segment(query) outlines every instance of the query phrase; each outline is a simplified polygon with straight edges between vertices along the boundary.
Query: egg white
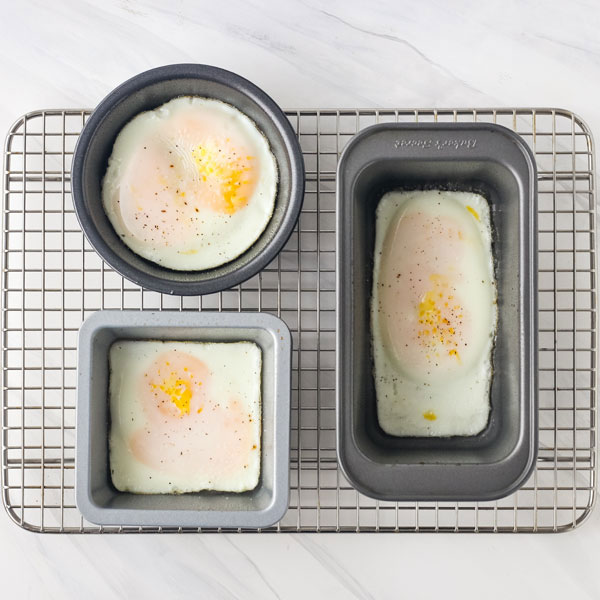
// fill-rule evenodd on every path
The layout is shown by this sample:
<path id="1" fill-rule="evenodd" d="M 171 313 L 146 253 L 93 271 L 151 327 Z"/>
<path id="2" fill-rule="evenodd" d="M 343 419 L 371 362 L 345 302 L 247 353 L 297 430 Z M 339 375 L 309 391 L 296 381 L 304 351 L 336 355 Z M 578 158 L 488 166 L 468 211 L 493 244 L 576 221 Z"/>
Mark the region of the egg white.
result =
<path id="1" fill-rule="evenodd" d="M 260 476 L 261 411 L 261 350 L 256 344 L 249 342 L 222 343 L 139 341 L 116 341 L 109 351 L 110 376 L 109 397 L 111 422 L 109 440 L 111 477 L 116 488 L 121 491 L 146 494 L 184 493 L 205 490 L 240 492 L 255 489 Z M 211 391 L 216 395 L 211 400 L 226 413 L 232 397 L 239 402 L 243 414 L 251 419 L 250 442 L 256 449 L 243 457 L 246 465 L 232 472 L 214 472 L 212 461 L 219 461 L 226 465 L 236 458 L 222 440 L 240 425 L 239 419 L 230 419 L 223 422 L 228 431 L 218 430 L 200 431 L 197 423 L 185 428 L 182 438 L 161 436 L 162 422 L 154 423 L 143 406 L 144 399 L 140 392 L 140 385 L 156 358 L 170 351 L 176 351 L 197 358 L 208 367 Z M 171 472 L 167 469 L 151 466 L 139 459 L 132 450 L 132 441 L 140 429 L 154 433 L 158 444 L 157 453 L 166 452 L 177 455 L 190 447 L 188 437 L 193 440 L 195 467 L 192 473 Z M 204 435 L 211 448 L 210 455 L 203 451 Z"/>
<path id="2" fill-rule="evenodd" d="M 141 113 L 125 125 L 116 138 L 102 185 L 102 198 L 104 209 L 117 234 L 128 247 L 143 258 L 173 270 L 196 271 L 214 268 L 231 261 L 247 251 L 261 235 L 272 216 L 276 198 L 278 178 L 277 165 L 266 138 L 251 119 L 236 108 L 218 100 L 198 97 L 178 97 L 153 110 Z M 255 186 L 246 204 L 230 214 L 213 210 L 201 201 L 204 193 L 202 174 L 198 169 L 198 149 L 209 147 L 211 164 L 228 167 L 223 155 L 229 150 L 250 155 Z"/>
<path id="3" fill-rule="evenodd" d="M 427 191 L 394 191 L 384 195 L 377 208 L 371 312 L 371 334 L 378 419 L 383 430 L 393 436 L 466 436 L 479 434 L 488 424 L 490 406 L 489 397 L 492 374 L 492 354 L 497 322 L 497 298 L 494 270 L 489 204 L 480 194 L 431 190 Z M 431 296 L 439 304 L 435 307 L 438 323 L 428 319 L 429 312 L 421 310 Z M 461 298 L 461 305 L 453 308 L 454 294 Z M 448 236 L 448 244 L 442 243 L 437 236 Z M 444 253 L 456 252 L 456 261 Z M 445 320 L 435 329 L 441 319 L 439 307 Z M 418 232 L 415 223 L 424 227 Z M 438 283 L 442 276 L 445 288 Z M 439 252 L 431 251 L 434 243 Z"/>

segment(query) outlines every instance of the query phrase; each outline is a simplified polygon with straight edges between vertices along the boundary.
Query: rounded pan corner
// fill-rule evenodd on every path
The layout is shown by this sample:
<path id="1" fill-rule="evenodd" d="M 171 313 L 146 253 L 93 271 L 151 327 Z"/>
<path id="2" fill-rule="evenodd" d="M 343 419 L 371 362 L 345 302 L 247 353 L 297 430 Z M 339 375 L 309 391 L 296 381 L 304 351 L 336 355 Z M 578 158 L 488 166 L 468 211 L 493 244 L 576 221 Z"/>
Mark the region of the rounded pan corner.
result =
<path id="1" fill-rule="evenodd" d="M 89 489 L 80 478 L 79 474 L 76 479 L 76 485 L 75 496 L 77 508 L 85 520 L 96 525 L 108 525 L 108 524 L 103 517 L 105 510 L 95 504 L 92 500 L 89 491 Z M 86 475 L 85 473 L 83 479 L 87 479 Z"/>
<path id="2" fill-rule="evenodd" d="M 348 447 L 344 444 L 340 443 L 340 440 L 338 436 L 337 447 L 337 453 L 338 465 L 344 476 L 352 486 L 360 493 L 368 497 L 379 500 L 387 500 L 384 496 L 375 494 L 371 488 L 361 480 L 361 478 L 356 476 L 348 463 L 344 451 L 348 452 Z M 363 456 L 359 454 L 360 460 L 366 460 Z M 351 450 L 353 451 L 357 450 L 352 446 Z"/>
<path id="3" fill-rule="evenodd" d="M 380 131 L 384 131 L 392 126 L 401 125 L 397 123 L 379 123 L 367 127 L 357 132 L 345 145 L 340 154 L 337 167 L 337 179 L 339 180 L 344 166 L 347 161 L 349 156 L 356 146 L 361 144 L 365 138 L 369 137 Z"/>
<path id="4" fill-rule="evenodd" d="M 293 344 L 291 331 L 287 324 L 283 320 L 279 319 L 278 320 L 283 326 L 280 328 L 279 332 L 285 349 L 291 354 L 293 348 Z"/>
<path id="5" fill-rule="evenodd" d="M 525 467 L 516 479 L 515 479 L 508 485 L 500 489 L 490 489 L 487 493 L 478 495 L 478 496 L 473 495 L 472 501 L 496 501 L 507 497 L 516 492 L 522 487 L 532 474 L 535 469 L 537 454 L 537 449 L 535 452 L 531 453 Z M 460 498 L 456 501 L 464 500 L 464 498 Z"/>
<path id="6" fill-rule="evenodd" d="M 527 163 L 531 178 L 534 185 L 537 183 L 537 165 L 534 154 L 531 148 L 519 134 L 513 130 L 505 126 L 495 123 L 482 123 L 485 127 L 485 128 L 498 133 L 509 139 L 520 151 L 523 155 Z M 477 125 L 477 123 L 469 124 L 470 126 Z"/>
<path id="7" fill-rule="evenodd" d="M 106 325 L 106 313 L 110 311 L 99 310 L 86 317 L 79 328 L 78 337 L 81 343 L 82 340 L 89 340 L 95 331 L 100 327 Z M 112 311 L 116 313 L 120 311 Z"/>
<path id="8" fill-rule="evenodd" d="M 270 313 L 264 312 L 258 312 L 253 319 L 257 325 L 263 326 L 266 329 L 277 332 L 278 334 L 282 334 L 285 339 L 283 341 L 290 345 L 291 345 L 291 333 L 287 324 L 279 317 Z M 249 314 L 247 313 L 239 313 L 242 314 Z"/>
<path id="9" fill-rule="evenodd" d="M 288 481 L 284 490 L 282 484 L 282 489 L 276 493 L 272 504 L 263 511 L 256 515 L 256 519 L 253 525 L 253 528 L 261 529 L 273 526 L 280 522 L 288 511 L 290 494 L 289 485 Z"/>
<path id="10" fill-rule="evenodd" d="M 369 138 L 379 133 L 384 133 L 390 130 L 401 130 L 410 128 L 415 126 L 415 124 L 403 123 L 378 123 L 360 130 L 348 141 L 342 150 L 339 157 L 336 170 L 337 203 L 339 203 L 346 176 L 346 172 L 347 168 L 346 163 L 348 163 L 353 152 L 358 148 Z M 363 169 L 374 159 L 370 158 L 359 167 L 358 171 Z M 353 176 L 357 174 L 356 170 L 351 172 Z"/>

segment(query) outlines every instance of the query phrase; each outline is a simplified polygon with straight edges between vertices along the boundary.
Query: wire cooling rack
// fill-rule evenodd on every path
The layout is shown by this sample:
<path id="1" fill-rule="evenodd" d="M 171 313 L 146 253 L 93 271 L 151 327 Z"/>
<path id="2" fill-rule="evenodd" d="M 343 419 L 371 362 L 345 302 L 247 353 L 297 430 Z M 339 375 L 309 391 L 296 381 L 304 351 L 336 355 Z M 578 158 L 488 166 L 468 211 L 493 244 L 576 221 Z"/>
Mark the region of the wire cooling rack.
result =
<path id="1" fill-rule="evenodd" d="M 596 430 L 596 350 L 597 346 L 594 171 L 593 138 L 584 123 L 567 111 L 547 109 L 449 110 L 308 110 L 287 113 L 299 137 L 306 164 L 307 187 L 304 206 L 296 231 L 276 260 L 260 274 L 238 287 L 211 296 L 179 298 L 141 290 L 108 268 L 86 242 L 74 215 L 70 194 L 70 166 L 75 143 L 89 110 L 52 110 L 32 112 L 20 118 L 7 135 L 5 160 L 3 224 L 2 321 L 2 496 L 9 515 L 20 527 L 37 532 L 124 532 L 189 531 L 163 528 L 99 527 L 84 521 L 75 505 L 74 482 L 77 330 L 84 318 L 98 309 L 137 309 L 237 311 L 267 311 L 284 318 L 293 333 L 293 368 L 291 494 L 289 511 L 278 525 L 265 531 L 355 531 L 556 532 L 575 528 L 590 513 L 595 497 Z M 533 149 L 537 160 L 539 193 L 539 359 L 540 413 L 539 454 L 535 472 L 519 492 L 497 502 L 463 503 L 382 503 L 363 496 L 351 487 L 337 466 L 335 442 L 335 170 L 340 151 L 356 132 L 370 124 L 385 122 L 470 121 L 496 122 L 517 131 Z"/>

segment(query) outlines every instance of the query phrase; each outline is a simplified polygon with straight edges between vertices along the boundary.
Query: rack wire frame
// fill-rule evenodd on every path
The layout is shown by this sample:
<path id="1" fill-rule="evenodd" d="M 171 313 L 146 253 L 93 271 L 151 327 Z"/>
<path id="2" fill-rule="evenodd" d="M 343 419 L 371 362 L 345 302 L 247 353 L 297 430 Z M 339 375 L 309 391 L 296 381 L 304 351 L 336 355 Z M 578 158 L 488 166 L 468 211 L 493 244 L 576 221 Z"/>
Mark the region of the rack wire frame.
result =
<path id="1" fill-rule="evenodd" d="M 76 352 L 78 327 L 89 314 L 99 309 L 266 311 L 285 319 L 293 334 L 293 367 L 291 491 L 289 510 L 281 522 L 264 532 L 558 532 L 573 529 L 587 519 L 595 500 L 596 472 L 597 309 L 596 283 L 595 172 L 593 141 L 588 127 L 576 115 L 564 110 L 541 108 L 496 109 L 334 110 L 293 110 L 286 113 L 300 140 L 306 165 L 306 197 L 298 226 L 283 251 L 263 272 L 235 288 L 205 297 L 174 297 L 143 290 L 120 277 L 103 263 L 84 238 L 74 214 L 70 196 L 70 165 L 75 144 L 89 110 L 41 110 L 23 115 L 10 130 L 6 139 L 3 205 L 1 322 L 2 332 L 2 499 L 11 520 L 29 531 L 58 533 L 195 532 L 208 530 L 146 527 L 100 527 L 84 521 L 75 504 L 75 462 Z M 539 194 L 539 454 L 534 474 L 518 492 L 496 502 L 381 502 L 355 492 L 338 468 L 335 444 L 335 184 L 337 160 L 344 145 L 362 128 L 378 122 L 433 122 L 481 121 L 502 124 L 519 133 L 533 149 L 537 161 Z"/>

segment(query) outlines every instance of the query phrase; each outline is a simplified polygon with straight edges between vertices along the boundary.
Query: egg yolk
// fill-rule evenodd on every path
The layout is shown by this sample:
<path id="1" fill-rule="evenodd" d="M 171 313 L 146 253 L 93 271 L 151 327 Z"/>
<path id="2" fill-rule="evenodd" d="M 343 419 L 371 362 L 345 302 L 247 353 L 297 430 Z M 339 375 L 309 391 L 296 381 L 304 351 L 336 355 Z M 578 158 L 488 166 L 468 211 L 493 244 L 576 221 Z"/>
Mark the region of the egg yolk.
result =
<path id="1" fill-rule="evenodd" d="M 159 356 L 145 374 L 141 386 L 140 394 L 143 399 L 145 410 L 157 420 L 166 417 L 170 419 L 178 419 L 188 416 L 193 412 L 200 413 L 205 403 L 205 383 L 210 377 L 208 367 L 200 360 L 186 353 L 172 351 Z"/>
<path id="2" fill-rule="evenodd" d="M 191 386 L 191 382 L 188 380 L 177 378 L 173 375 L 168 379 L 164 380 L 162 384 L 150 384 L 153 389 L 158 388 L 166 394 L 170 400 L 179 410 L 181 414 L 190 414 L 190 402 L 192 395 Z"/>
<path id="3" fill-rule="evenodd" d="M 252 415 L 244 412 L 241 402 L 233 395 L 224 393 L 213 384 L 213 376 L 206 363 L 187 353 L 174 350 L 159 354 L 139 382 L 139 397 L 148 423 L 133 434 L 128 446 L 135 457 L 143 463 L 164 472 L 183 473 L 195 473 L 202 467 L 208 474 L 225 474 L 238 471 L 248 465 L 251 454 L 258 450 L 253 437 L 254 428 Z"/>
<path id="4" fill-rule="evenodd" d="M 179 246 L 184 241 L 197 236 L 199 231 L 205 231 L 214 216 L 230 217 L 245 208 L 252 198 L 260 177 L 260 164 L 253 152 L 251 142 L 241 133 L 223 131 L 222 123 L 180 115 L 165 123 L 161 132 L 146 139 L 136 152 L 122 177 L 117 200 L 124 225 L 130 233 L 147 244 L 157 246 Z"/>
<path id="5" fill-rule="evenodd" d="M 429 276 L 432 286 L 423 296 L 418 305 L 418 323 L 423 327 L 418 330 L 417 336 L 420 343 L 435 352 L 443 352 L 460 360 L 460 356 L 458 351 L 459 339 L 456 328 L 460 330 L 463 317 L 461 305 L 456 302 L 448 277 L 440 274 L 433 274 Z"/>
<path id="6" fill-rule="evenodd" d="M 466 208 L 473 216 L 477 221 L 480 221 L 480 217 L 478 213 L 475 209 L 470 206 L 466 206 Z"/>
<path id="7" fill-rule="evenodd" d="M 404 373 L 429 381 L 465 370 L 473 359 L 473 353 L 467 345 L 472 333 L 472 316 L 467 299 L 461 297 L 462 274 L 459 267 L 470 247 L 460 222 L 448 216 L 441 217 L 426 211 L 416 211 L 408 214 L 400 213 L 390 228 L 383 245 L 379 282 L 379 310 L 381 335 L 390 357 Z"/>
<path id="8" fill-rule="evenodd" d="M 197 167 L 199 176 L 203 182 L 207 182 L 211 189 L 217 192 L 209 195 L 210 202 L 213 209 L 228 214 L 233 214 L 248 203 L 248 190 L 253 182 L 251 163 L 253 156 L 238 157 L 235 151 L 224 152 L 213 144 L 199 145 L 192 150 L 192 156 Z M 227 149 L 230 142 L 228 138 L 223 146 Z"/>

